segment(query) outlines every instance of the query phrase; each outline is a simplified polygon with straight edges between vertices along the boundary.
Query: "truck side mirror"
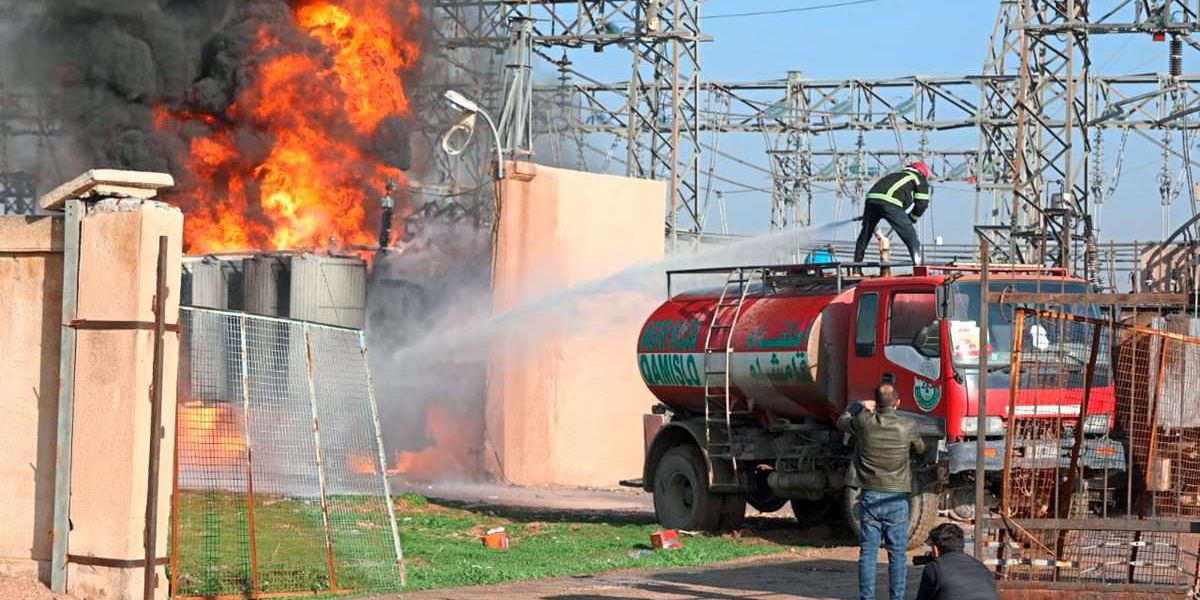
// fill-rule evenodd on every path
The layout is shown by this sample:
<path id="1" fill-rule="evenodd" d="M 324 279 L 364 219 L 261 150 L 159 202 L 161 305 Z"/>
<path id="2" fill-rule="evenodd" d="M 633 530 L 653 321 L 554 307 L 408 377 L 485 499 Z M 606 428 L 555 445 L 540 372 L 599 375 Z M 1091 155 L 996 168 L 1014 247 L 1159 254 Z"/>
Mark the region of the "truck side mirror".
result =
<path id="1" fill-rule="evenodd" d="M 920 329 L 914 336 L 912 345 L 921 355 L 932 358 L 939 357 L 941 350 L 940 327 L 939 322 L 935 321 Z"/>

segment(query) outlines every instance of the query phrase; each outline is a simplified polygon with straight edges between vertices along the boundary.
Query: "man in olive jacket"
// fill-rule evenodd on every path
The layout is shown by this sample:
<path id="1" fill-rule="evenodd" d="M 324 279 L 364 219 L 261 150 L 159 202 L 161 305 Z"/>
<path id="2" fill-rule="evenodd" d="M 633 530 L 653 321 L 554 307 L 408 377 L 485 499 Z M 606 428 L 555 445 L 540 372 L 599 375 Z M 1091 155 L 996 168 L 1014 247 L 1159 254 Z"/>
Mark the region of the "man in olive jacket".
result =
<path id="1" fill-rule="evenodd" d="M 837 427 L 854 436 L 857 450 L 846 476 L 846 486 L 861 488 L 858 506 L 860 520 L 859 593 L 860 600 L 874 600 L 877 557 L 881 539 L 887 544 L 890 599 L 903 600 L 906 587 L 906 557 L 909 520 L 909 496 L 911 492 L 910 452 L 921 453 L 926 449 L 915 421 L 897 412 L 899 397 L 894 385 L 885 383 L 875 388 L 875 401 L 862 401 L 839 418 Z"/>

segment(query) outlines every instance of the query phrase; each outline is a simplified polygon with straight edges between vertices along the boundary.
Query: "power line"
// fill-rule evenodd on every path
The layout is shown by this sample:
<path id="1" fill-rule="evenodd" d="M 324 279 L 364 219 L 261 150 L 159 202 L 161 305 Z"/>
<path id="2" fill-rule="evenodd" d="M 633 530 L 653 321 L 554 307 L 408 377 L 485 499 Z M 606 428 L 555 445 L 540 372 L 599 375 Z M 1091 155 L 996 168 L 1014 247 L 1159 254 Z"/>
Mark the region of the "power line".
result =
<path id="1" fill-rule="evenodd" d="M 879 2 L 884 0 L 850 0 L 847 1 L 818 5 L 785 9 L 738 13 L 728 13 L 712 15 L 702 15 L 702 20 L 763 16 L 802 12 L 825 9 Z"/>

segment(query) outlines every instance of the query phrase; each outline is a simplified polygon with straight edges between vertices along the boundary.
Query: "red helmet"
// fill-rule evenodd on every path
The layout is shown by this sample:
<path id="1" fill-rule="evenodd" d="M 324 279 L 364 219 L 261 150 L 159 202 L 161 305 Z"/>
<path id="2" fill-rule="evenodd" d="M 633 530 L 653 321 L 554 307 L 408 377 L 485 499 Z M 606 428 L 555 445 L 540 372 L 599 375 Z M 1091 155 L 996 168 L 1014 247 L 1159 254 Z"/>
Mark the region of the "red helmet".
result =
<path id="1" fill-rule="evenodd" d="M 923 177 L 928 178 L 930 175 L 930 170 L 927 164 L 921 161 L 916 161 L 909 165 L 909 169 L 910 168 L 920 173 Z"/>

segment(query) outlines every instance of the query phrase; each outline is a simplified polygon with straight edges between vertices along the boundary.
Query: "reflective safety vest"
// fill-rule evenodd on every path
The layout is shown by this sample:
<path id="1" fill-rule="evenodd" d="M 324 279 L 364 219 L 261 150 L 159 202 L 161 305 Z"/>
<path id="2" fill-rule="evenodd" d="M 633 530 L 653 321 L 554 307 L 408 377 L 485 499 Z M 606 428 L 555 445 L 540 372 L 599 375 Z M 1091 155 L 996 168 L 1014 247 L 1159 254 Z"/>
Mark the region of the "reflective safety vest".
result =
<path id="1" fill-rule="evenodd" d="M 927 208 L 931 195 L 931 187 L 927 179 L 914 169 L 906 168 L 900 171 L 886 175 L 875 183 L 870 189 L 866 197 L 868 202 L 882 202 L 894 205 L 906 211 L 912 206 L 913 210 L 910 214 L 914 217 L 920 217 Z"/>

